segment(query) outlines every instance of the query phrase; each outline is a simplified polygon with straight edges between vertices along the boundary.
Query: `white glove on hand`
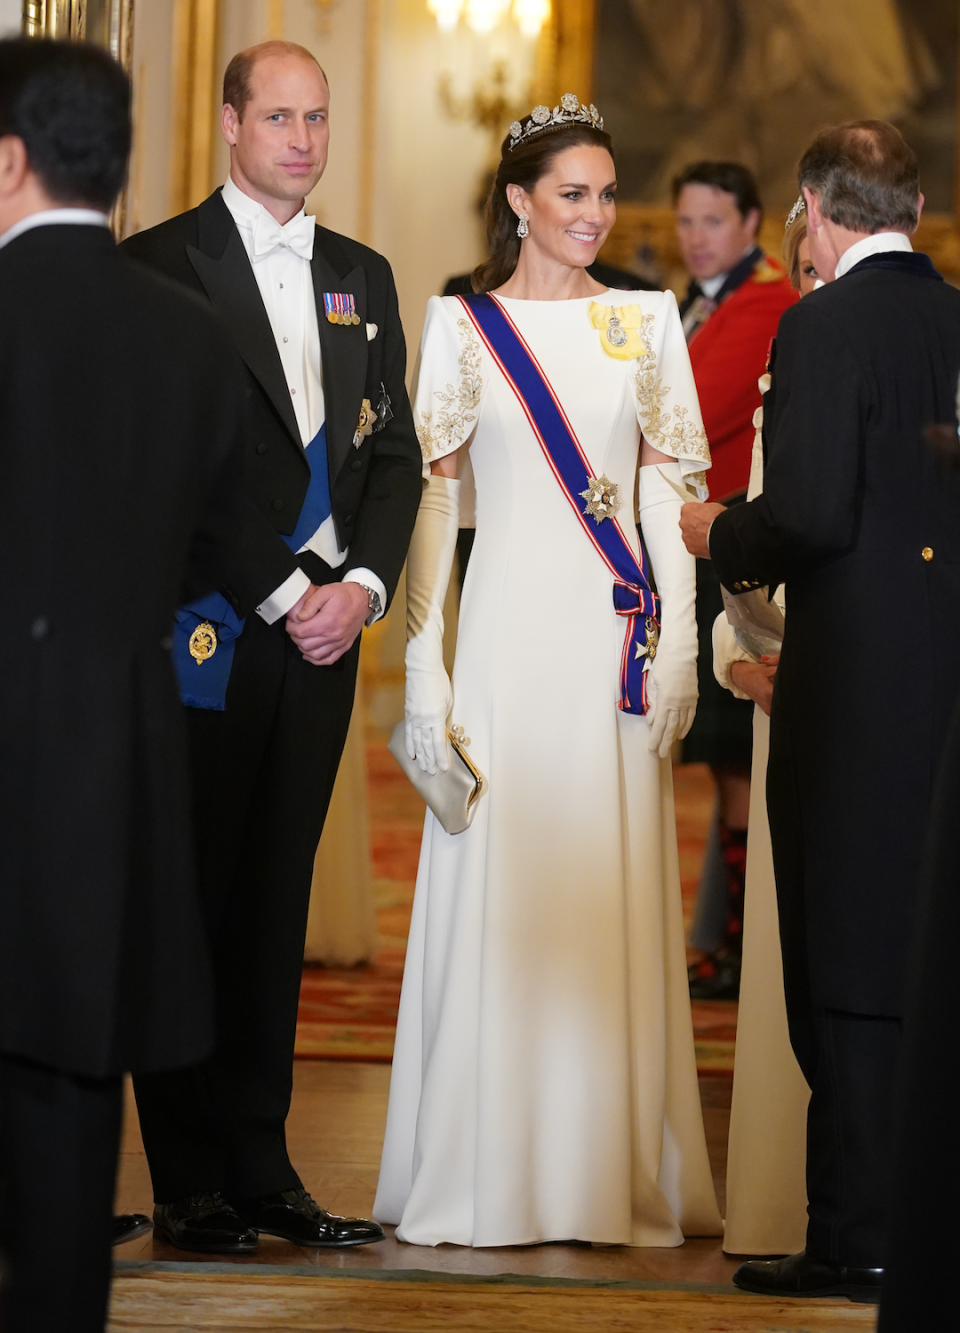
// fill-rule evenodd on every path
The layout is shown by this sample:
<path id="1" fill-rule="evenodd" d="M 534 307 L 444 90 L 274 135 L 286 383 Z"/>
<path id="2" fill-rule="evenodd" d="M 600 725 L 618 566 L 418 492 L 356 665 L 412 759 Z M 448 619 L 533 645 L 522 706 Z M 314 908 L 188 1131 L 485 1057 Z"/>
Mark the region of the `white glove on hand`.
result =
<path id="1" fill-rule="evenodd" d="M 451 684 L 443 665 L 443 606 L 452 567 L 458 530 L 460 481 L 432 474 L 426 482 L 407 558 L 407 641 L 405 659 L 405 743 L 409 758 L 416 759 L 423 771 L 432 774 L 449 767 L 446 728 L 453 700 Z"/>
<path id="2" fill-rule="evenodd" d="M 682 502 L 659 470 L 682 483 L 679 463 L 642 466 L 639 470 L 639 515 L 643 540 L 649 555 L 657 590 L 661 600 L 661 630 L 656 655 L 647 673 L 647 720 L 650 725 L 649 749 L 667 758 L 675 741 L 687 735 L 695 717 L 698 694 L 697 665 L 698 642 L 695 609 L 696 581 L 696 561 L 684 548 L 679 526 Z"/>

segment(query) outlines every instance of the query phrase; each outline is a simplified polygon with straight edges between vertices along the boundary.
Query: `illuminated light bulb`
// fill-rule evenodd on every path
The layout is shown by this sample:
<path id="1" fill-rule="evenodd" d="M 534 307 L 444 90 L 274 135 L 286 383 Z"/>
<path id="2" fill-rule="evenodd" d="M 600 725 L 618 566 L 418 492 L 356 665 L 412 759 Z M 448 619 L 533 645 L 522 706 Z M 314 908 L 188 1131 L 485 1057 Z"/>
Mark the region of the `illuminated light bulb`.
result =
<path id="1" fill-rule="evenodd" d="M 456 28 L 463 5 L 463 0 L 427 0 L 428 11 L 436 17 L 438 28 L 442 31 L 451 32 Z"/>
<path id="2" fill-rule="evenodd" d="M 537 37 L 546 21 L 550 18 L 551 9 L 550 0 L 513 0 L 512 16 L 525 37 Z"/>
<path id="3" fill-rule="evenodd" d="M 491 32 L 496 28 L 503 18 L 509 6 L 510 0 L 466 0 L 466 21 L 473 31 L 480 33 Z"/>

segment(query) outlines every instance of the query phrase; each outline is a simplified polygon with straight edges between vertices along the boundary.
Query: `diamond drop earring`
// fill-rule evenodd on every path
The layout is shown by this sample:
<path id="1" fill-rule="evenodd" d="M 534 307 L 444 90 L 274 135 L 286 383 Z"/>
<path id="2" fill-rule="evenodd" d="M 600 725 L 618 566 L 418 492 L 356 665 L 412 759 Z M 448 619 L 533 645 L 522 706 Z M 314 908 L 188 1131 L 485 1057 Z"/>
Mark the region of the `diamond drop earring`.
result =
<path id="1" fill-rule="evenodd" d="M 520 214 L 517 226 L 517 235 L 522 239 L 529 235 L 529 222 L 527 214 Z"/>

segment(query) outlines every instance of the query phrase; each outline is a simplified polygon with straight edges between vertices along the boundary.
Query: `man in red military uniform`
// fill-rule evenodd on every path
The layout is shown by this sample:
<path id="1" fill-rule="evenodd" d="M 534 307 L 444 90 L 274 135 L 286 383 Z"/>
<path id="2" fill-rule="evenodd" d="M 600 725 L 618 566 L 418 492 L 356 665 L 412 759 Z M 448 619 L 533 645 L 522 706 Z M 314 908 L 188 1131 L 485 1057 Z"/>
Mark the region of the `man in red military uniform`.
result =
<path id="1" fill-rule="evenodd" d="M 728 504 L 743 500 L 748 486 L 754 430 L 753 417 L 762 400 L 757 380 L 765 372 L 769 349 L 783 311 L 797 299 L 783 266 L 766 256 L 755 242 L 763 213 L 755 179 L 746 168 L 733 162 L 699 162 L 684 169 L 673 183 L 679 249 L 692 280 L 680 308 L 713 462 L 709 477 L 712 499 Z M 703 958 L 691 966 L 691 993 L 694 998 L 735 998 L 739 989 L 740 947 L 752 739 L 752 705 L 721 688 L 712 675 L 712 625 L 723 609 L 719 586 L 710 561 L 698 561 L 697 613 L 700 638 L 699 675 L 700 700 L 696 722 L 684 744 L 684 761 L 709 763 L 718 788 L 717 811 L 704 865 L 701 904 L 691 941 L 705 950 Z M 709 912 L 710 901 L 722 906 L 722 911 Z"/>

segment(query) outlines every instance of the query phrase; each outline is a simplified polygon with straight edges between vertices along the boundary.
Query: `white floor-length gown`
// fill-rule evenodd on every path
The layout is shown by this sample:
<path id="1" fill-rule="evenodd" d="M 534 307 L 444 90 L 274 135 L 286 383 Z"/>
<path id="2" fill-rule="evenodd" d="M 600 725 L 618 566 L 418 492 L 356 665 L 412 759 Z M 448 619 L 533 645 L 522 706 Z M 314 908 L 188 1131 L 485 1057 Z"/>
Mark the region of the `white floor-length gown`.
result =
<path id="1" fill-rule="evenodd" d="M 424 331 L 415 412 L 424 456 L 431 461 L 468 443 L 476 487 L 476 538 L 463 592 L 454 676 L 453 722 L 462 726 L 489 785 L 470 830 L 450 837 L 427 812 L 409 940 L 375 1215 L 409 1243 L 495 1246 L 562 1240 L 674 1247 L 687 1235 L 718 1235 L 721 1230 L 702 1125 L 687 986 L 671 766 L 648 749 L 648 722 L 616 708 L 625 623 L 614 614 L 611 574 L 580 527 L 514 395 L 455 298 L 432 298 Z M 623 361 L 605 353 L 590 316 L 591 299 L 545 302 L 502 299 L 502 305 L 541 362 L 594 469 L 619 484 L 621 529 L 636 541 L 633 511 L 641 430 L 654 447 L 680 459 L 682 472 L 701 488 L 709 454 L 673 294 L 608 292 L 594 300 L 623 308 L 642 338 L 641 356 Z"/>
<path id="2" fill-rule="evenodd" d="M 806 1117 L 810 1093 L 791 1047 L 787 1021 L 777 900 L 766 793 L 770 721 L 758 706 L 754 711 L 753 752 L 744 905 L 742 970 L 727 1163 L 724 1250 L 732 1254 L 792 1254 L 804 1249 L 806 1230 Z M 717 620 L 713 632 L 714 670 L 721 684 L 746 698 L 732 686 L 729 675 L 733 662 L 753 660 L 740 648 L 724 615 Z M 757 410 L 748 500 L 763 491 L 762 408 Z M 761 393 L 770 388 L 768 375 L 760 380 Z M 785 611 L 782 587 L 775 596 Z"/>

